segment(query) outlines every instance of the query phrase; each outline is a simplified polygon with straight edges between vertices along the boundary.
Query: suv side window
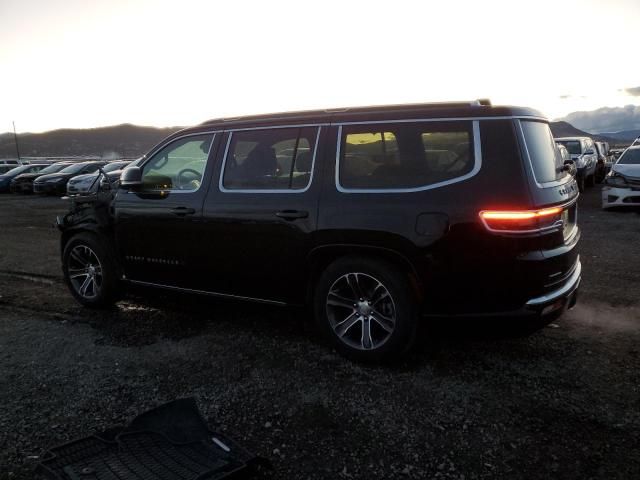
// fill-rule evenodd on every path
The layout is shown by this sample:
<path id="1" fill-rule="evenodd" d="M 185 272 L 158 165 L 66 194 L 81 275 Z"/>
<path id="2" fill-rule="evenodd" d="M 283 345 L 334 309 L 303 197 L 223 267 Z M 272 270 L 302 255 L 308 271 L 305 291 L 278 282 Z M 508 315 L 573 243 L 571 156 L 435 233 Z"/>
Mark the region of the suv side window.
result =
<path id="1" fill-rule="evenodd" d="M 311 182 L 317 140 L 321 127 L 295 127 L 291 128 L 280 128 L 232 131 L 228 140 L 220 184 L 221 191 L 279 191 L 290 192 L 307 190 Z"/>
<path id="2" fill-rule="evenodd" d="M 471 121 L 456 121 L 454 122 L 430 122 L 347 125 L 341 127 L 341 134 L 337 184 L 339 189 L 409 189 L 422 188 L 474 174 L 476 159 L 474 154 L 473 127 Z"/>
<path id="3" fill-rule="evenodd" d="M 143 189 L 148 191 L 163 190 L 196 191 L 200 187 L 206 163 L 213 138 L 213 134 L 198 134 L 180 138 L 168 144 L 152 156 L 142 167 Z"/>

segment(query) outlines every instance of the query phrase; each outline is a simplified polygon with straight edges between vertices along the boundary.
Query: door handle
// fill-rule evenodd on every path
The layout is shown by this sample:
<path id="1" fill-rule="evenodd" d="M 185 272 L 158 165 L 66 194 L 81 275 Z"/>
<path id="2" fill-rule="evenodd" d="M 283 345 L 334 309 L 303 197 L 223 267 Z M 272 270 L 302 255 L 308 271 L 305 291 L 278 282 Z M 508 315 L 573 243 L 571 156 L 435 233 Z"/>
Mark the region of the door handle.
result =
<path id="1" fill-rule="evenodd" d="M 179 216 L 190 215 L 195 213 L 195 209 L 193 208 L 186 207 L 182 206 L 183 207 L 176 207 L 171 209 L 170 211 L 174 214 Z"/>
<path id="2" fill-rule="evenodd" d="M 283 210 L 282 211 L 278 211 L 275 215 L 280 218 L 287 220 L 292 220 L 306 218 L 310 215 L 307 211 L 289 210 Z"/>

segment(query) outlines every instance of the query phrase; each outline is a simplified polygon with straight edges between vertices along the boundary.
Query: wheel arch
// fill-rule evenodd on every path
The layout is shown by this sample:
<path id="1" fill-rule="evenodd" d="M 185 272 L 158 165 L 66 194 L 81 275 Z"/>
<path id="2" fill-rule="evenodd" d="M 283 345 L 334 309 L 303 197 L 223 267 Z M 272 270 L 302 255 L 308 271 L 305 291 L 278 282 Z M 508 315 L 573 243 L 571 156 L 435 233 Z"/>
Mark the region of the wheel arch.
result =
<path id="1" fill-rule="evenodd" d="M 414 265 L 409 258 L 396 250 L 377 246 L 353 244 L 332 244 L 318 247 L 312 250 L 307 258 L 307 263 L 308 267 L 306 293 L 305 300 L 307 304 L 311 304 L 313 297 L 314 288 L 321 274 L 330 264 L 343 257 L 362 257 L 385 261 L 392 264 L 404 273 L 408 275 L 411 284 L 419 301 L 423 298 L 420 278 Z"/>
<path id="2" fill-rule="evenodd" d="M 62 232 L 60 243 L 60 253 L 63 254 L 66 245 L 70 239 L 79 234 L 84 233 L 88 233 L 93 234 L 105 239 L 109 243 L 112 248 L 114 246 L 113 241 L 110 235 L 108 235 L 104 228 L 103 228 L 95 222 L 86 222 L 64 229 Z"/>

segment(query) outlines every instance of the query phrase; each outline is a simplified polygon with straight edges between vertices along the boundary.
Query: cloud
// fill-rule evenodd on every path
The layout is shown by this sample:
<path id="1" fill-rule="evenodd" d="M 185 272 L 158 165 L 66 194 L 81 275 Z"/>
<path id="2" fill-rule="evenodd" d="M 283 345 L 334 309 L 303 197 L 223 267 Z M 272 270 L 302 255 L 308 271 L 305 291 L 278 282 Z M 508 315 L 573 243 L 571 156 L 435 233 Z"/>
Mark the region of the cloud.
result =
<path id="1" fill-rule="evenodd" d="M 592 133 L 616 132 L 620 131 L 640 129 L 640 106 L 632 105 L 628 105 L 624 107 L 605 107 L 592 111 L 586 111 L 574 112 L 561 119 L 568 122 L 576 128 Z"/>
<path id="2" fill-rule="evenodd" d="M 559 98 L 564 100 L 572 98 L 586 99 L 588 97 L 584 95 L 576 96 L 578 95 L 563 94 L 565 95 L 560 95 Z"/>
<path id="3" fill-rule="evenodd" d="M 640 86 L 636 87 L 625 88 L 624 91 L 627 95 L 634 96 L 640 96 Z"/>

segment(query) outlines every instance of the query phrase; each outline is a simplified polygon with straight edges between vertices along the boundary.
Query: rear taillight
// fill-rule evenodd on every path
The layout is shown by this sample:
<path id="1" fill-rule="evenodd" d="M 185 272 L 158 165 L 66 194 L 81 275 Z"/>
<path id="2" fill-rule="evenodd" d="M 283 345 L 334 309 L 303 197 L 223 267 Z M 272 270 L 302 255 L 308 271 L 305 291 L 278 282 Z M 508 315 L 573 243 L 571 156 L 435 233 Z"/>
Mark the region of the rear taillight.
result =
<path id="1" fill-rule="evenodd" d="M 534 233 L 557 228 L 562 228 L 563 224 L 563 207 L 552 207 L 538 210 L 491 210 L 481 211 L 479 215 L 484 225 L 489 231 L 501 233 Z"/>

